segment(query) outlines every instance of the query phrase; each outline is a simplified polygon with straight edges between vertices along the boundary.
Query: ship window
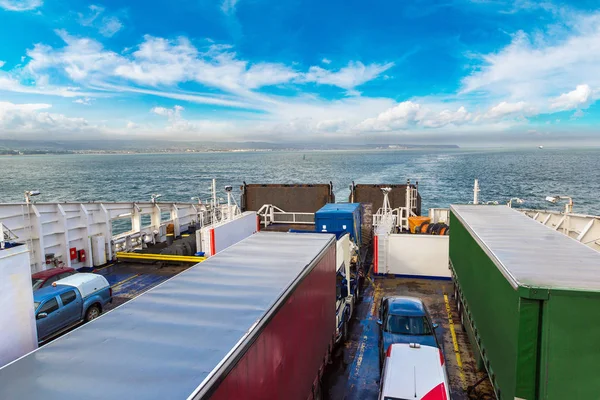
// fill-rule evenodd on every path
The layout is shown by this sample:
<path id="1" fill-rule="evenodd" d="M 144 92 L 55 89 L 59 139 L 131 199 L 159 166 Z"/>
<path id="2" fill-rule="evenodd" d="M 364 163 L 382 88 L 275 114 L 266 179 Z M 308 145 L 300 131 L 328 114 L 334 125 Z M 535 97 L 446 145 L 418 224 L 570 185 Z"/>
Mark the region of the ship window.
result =
<path id="1" fill-rule="evenodd" d="M 53 298 L 49 300 L 40 308 L 39 313 L 45 313 L 49 314 L 59 309 L 58 304 L 56 298 Z"/>
<path id="2" fill-rule="evenodd" d="M 431 335 L 432 332 L 426 317 L 417 317 L 394 315 L 389 315 L 386 324 L 386 331 L 394 334 L 415 335 Z"/>
<path id="3" fill-rule="evenodd" d="M 43 285 L 44 281 L 44 279 L 32 279 L 32 287 L 33 291 L 37 290 L 38 289 Z"/>
<path id="4" fill-rule="evenodd" d="M 72 290 L 70 291 L 69 291 L 60 295 L 63 305 L 64 306 L 74 301 L 76 298 L 77 297 L 74 291 Z"/>

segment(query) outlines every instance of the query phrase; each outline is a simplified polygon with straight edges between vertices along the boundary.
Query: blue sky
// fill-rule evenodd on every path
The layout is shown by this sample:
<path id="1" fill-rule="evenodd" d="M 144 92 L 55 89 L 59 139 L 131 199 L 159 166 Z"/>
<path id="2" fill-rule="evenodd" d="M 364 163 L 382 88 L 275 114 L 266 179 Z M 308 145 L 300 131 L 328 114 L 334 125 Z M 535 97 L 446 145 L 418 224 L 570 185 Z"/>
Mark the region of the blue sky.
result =
<path id="1" fill-rule="evenodd" d="M 257 140 L 379 142 L 489 142 L 600 141 L 596 128 L 600 110 L 595 104 L 600 94 L 600 8 L 594 1 L 546 2 L 523 0 L 304 1 L 242 0 L 160 2 L 156 1 L 106 1 L 0 0 L 0 138 L 64 139 L 153 138 L 183 140 Z"/>

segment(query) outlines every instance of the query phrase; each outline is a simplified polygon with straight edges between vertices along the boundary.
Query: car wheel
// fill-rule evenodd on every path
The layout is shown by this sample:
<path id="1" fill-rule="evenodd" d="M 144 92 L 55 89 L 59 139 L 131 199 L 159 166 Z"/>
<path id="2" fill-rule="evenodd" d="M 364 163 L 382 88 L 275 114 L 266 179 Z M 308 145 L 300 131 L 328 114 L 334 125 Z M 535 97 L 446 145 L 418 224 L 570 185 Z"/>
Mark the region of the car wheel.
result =
<path id="1" fill-rule="evenodd" d="M 88 322 L 100 316 L 101 312 L 100 308 L 96 305 L 92 305 L 94 306 L 89 307 L 86 313 L 85 317 L 85 321 Z"/>

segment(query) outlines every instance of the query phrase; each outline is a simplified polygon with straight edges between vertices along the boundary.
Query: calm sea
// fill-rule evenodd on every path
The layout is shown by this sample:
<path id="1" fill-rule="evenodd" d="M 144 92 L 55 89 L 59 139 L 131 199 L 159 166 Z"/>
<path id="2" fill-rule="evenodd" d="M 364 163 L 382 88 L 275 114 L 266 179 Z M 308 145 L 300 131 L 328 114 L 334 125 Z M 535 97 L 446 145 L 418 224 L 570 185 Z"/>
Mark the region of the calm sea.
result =
<path id="1" fill-rule="evenodd" d="M 526 202 L 522 207 L 560 209 L 561 205 L 553 205 L 544 201 L 545 196 L 561 194 L 573 196 L 575 205 L 575 212 L 600 215 L 600 178 L 598 167 L 600 163 L 600 149 L 563 150 L 545 149 L 503 151 L 495 150 L 473 151 L 458 150 L 430 151 L 377 151 L 275 152 L 107 155 L 81 155 L 0 157 L 0 202 L 23 201 L 23 191 L 37 189 L 43 193 L 35 201 L 149 201 L 152 193 L 162 193 L 161 201 L 189 201 L 193 195 L 208 200 L 211 179 L 216 177 L 219 190 L 228 184 L 237 187 L 244 181 L 248 183 L 326 183 L 332 180 L 337 200 L 347 200 L 350 183 L 404 183 L 407 178 L 418 182 L 423 201 L 423 208 L 446 207 L 452 203 L 466 203 L 472 200 L 473 179 L 479 178 L 481 188 L 480 198 L 484 201 L 506 202 L 511 197 L 522 197 Z"/>

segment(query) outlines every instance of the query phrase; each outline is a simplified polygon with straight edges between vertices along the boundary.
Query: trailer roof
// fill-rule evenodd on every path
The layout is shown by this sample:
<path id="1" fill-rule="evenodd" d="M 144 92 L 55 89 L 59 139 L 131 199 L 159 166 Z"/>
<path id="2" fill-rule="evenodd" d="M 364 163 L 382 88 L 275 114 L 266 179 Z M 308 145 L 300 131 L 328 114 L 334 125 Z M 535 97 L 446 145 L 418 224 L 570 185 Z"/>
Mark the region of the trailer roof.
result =
<path id="1" fill-rule="evenodd" d="M 334 239 L 333 235 L 280 233 L 258 233 L 208 259 L 112 311 L 5 367 L 0 370 L 0 399 L 42 398 L 46 400 L 83 399 L 185 399 L 196 391 L 207 387 L 211 376 L 230 364 L 253 336 L 259 332 L 270 311 L 278 306 L 278 301 L 305 276 Z"/>
<path id="2" fill-rule="evenodd" d="M 587 246 L 528 217 L 524 214 L 506 206 L 474 205 L 452 205 L 451 209 L 454 214 L 470 232 L 515 288 L 519 286 L 549 289 L 600 291 L 600 254 Z"/>
<path id="3" fill-rule="evenodd" d="M 338 212 L 347 213 L 352 213 L 361 207 L 361 203 L 327 203 L 320 209 L 316 212 L 317 214 L 326 213 L 340 213 Z"/>

